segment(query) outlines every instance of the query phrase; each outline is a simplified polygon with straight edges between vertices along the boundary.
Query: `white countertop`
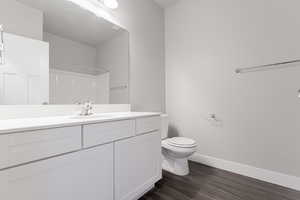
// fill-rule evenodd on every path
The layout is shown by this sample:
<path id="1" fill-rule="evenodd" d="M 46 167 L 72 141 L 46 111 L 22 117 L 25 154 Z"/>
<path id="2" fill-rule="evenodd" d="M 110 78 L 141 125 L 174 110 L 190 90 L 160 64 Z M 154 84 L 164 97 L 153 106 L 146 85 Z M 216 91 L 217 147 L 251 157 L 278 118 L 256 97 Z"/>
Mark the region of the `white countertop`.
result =
<path id="1" fill-rule="evenodd" d="M 159 116 L 161 113 L 141 112 L 115 112 L 113 113 L 100 113 L 92 115 L 87 117 L 71 115 L 69 116 L 47 117 L 37 118 L 26 118 L 18 119 L 0 120 L 0 134 L 4 134 L 17 132 L 30 131 L 42 129 L 57 128 L 61 127 L 81 125 L 104 122 L 113 121 L 130 119 L 134 119 L 144 117 Z"/>

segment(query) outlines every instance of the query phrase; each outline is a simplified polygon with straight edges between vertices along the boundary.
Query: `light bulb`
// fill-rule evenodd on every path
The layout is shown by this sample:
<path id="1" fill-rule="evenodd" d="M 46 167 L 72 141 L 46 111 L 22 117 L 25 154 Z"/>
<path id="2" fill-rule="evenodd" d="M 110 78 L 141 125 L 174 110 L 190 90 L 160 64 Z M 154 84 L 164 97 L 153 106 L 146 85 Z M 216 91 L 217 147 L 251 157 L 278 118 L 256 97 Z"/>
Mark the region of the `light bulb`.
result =
<path id="1" fill-rule="evenodd" d="M 89 1 L 85 0 L 66 0 L 69 1 L 81 7 L 82 8 L 87 10 L 95 14 L 96 16 L 101 17 L 105 19 L 109 19 L 110 17 L 108 13 L 103 9 L 102 9 L 99 7 L 98 7 L 93 3 Z"/>
<path id="2" fill-rule="evenodd" d="M 104 0 L 103 2 L 105 6 L 111 9 L 115 9 L 118 8 L 119 5 L 117 0 Z"/>

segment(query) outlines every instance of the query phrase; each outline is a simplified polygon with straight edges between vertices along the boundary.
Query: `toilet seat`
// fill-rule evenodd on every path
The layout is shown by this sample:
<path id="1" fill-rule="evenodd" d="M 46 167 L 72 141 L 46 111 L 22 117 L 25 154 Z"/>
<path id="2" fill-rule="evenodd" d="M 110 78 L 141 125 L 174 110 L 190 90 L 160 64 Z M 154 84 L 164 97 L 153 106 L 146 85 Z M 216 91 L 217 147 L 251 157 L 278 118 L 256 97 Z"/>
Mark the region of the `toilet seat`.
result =
<path id="1" fill-rule="evenodd" d="M 193 148 L 197 146 L 196 142 L 193 140 L 188 138 L 182 137 L 173 137 L 175 138 L 170 138 L 165 141 L 168 145 L 176 147 L 185 148 Z"/>

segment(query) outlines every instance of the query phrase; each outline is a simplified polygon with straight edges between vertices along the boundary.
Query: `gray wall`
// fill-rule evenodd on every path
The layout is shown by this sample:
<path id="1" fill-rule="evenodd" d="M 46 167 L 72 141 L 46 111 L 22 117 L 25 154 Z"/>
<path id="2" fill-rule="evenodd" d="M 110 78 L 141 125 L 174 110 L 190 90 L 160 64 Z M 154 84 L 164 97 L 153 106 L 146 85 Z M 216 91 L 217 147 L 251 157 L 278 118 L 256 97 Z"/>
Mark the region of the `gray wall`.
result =
<path id="1" fill-rule="evenodd" d="M 53 68 L 81 73 L 94 74 L 95 76 L 95 71 L 97 60 L 97 52 L 96 47 L 91 46 L 86 44 L 71 40 L 60 36 L 45 32 L 44 35 L 44 41 L 49 42 L 50 64 L 50 68 Z"/>
<path id="2" fill-rule="evenodd" d="M 120 6 L 114 13 L 115 17 L 130 33 L 130 102 L 134 111 L 165 111 L 165 79 L 164 56 L 164 11 L 156 4 L 150 0 L 123 0 L 119 1 Z"/>
<path id="3" fill-rule="evenodd" d="M 300 176 L 300 164 L 299 149 L 300 133 L 300 112 L 299 108 L 300 100 L 297 95 L 300 85 L 300 66 L 277 70 L 242 74 L 234 74 L 235 68 L 264 64 L 291 59 L 300 58 L 300 48 L 299 41 L 300 29 L 299 12 L 300 2 L 293 0 L 280 1 L 258 0 L 245 1 L 235 0 L 220 1 L 216 0 L 183 0 L 166 11 L 166 51 L 167 111 L 171 117 L 171 134 L 178 134 L 196 139 L 199 146 L 197 153 L 223 159 L 293 175 Z M 215 113 L 222 120 L 222 124 L 213 124 L 207 119 L 210 113 Z"/>
<path id="4" fill-rule="evenodd" d="M 109 71 L 109 75 L 110 85 L 111 88 L 123 86 L 128 86 L 129 82 L 129 36 L 128 32 L 124 31 L 119 33 L 116 37 L 112 38 L 97 46 L 97 65 L 98 67 Z M 128 87 L 128 88 L 111 90 L 110 93 L 110 98 L 109 102 L 113 104 L 129 103 L 129 91 Z"/>
<path id="5" fill-rule="evenodd" d="M 24 5 L 13 0 L 0 0 L 0 24 L 3 24 L 4 26 L 5 31 L 11 33 L 35 39 L 42 40 L 43 38 L 43 14 L 41 11 L 25 6 Z"/>

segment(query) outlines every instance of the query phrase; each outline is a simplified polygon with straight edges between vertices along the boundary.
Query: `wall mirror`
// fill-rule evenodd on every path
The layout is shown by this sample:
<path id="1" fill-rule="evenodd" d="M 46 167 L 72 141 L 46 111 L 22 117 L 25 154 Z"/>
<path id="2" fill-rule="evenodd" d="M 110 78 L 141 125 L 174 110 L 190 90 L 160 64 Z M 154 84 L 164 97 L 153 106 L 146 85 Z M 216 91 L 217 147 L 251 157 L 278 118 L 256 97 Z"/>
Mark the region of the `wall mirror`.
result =
<path id="1" fill-rule="evenodd" d="M 4 33 L 2 37 L 4 46 L 2 63 L 0 66 L 0 104 L 4 105 L 29 104 L 79 104 L 88 101 L 98 104 L 129 104 L 129 33 L 124 29 L 100 17 L 67 0 L 17 0 L 15 1 L 23 5 L 24 9 L 29 8 L 41 12 L 42 28 L 42 39 L 31 38 L 17 33 L 13 33 L 6 31 L 5 24 L 3 24 Z M 29 30 L 32 27 L 24 27 Z M 29 18 L 27 20 L 37 20 Z M 8 2 L 11 0 L 4 0 Z"/>

